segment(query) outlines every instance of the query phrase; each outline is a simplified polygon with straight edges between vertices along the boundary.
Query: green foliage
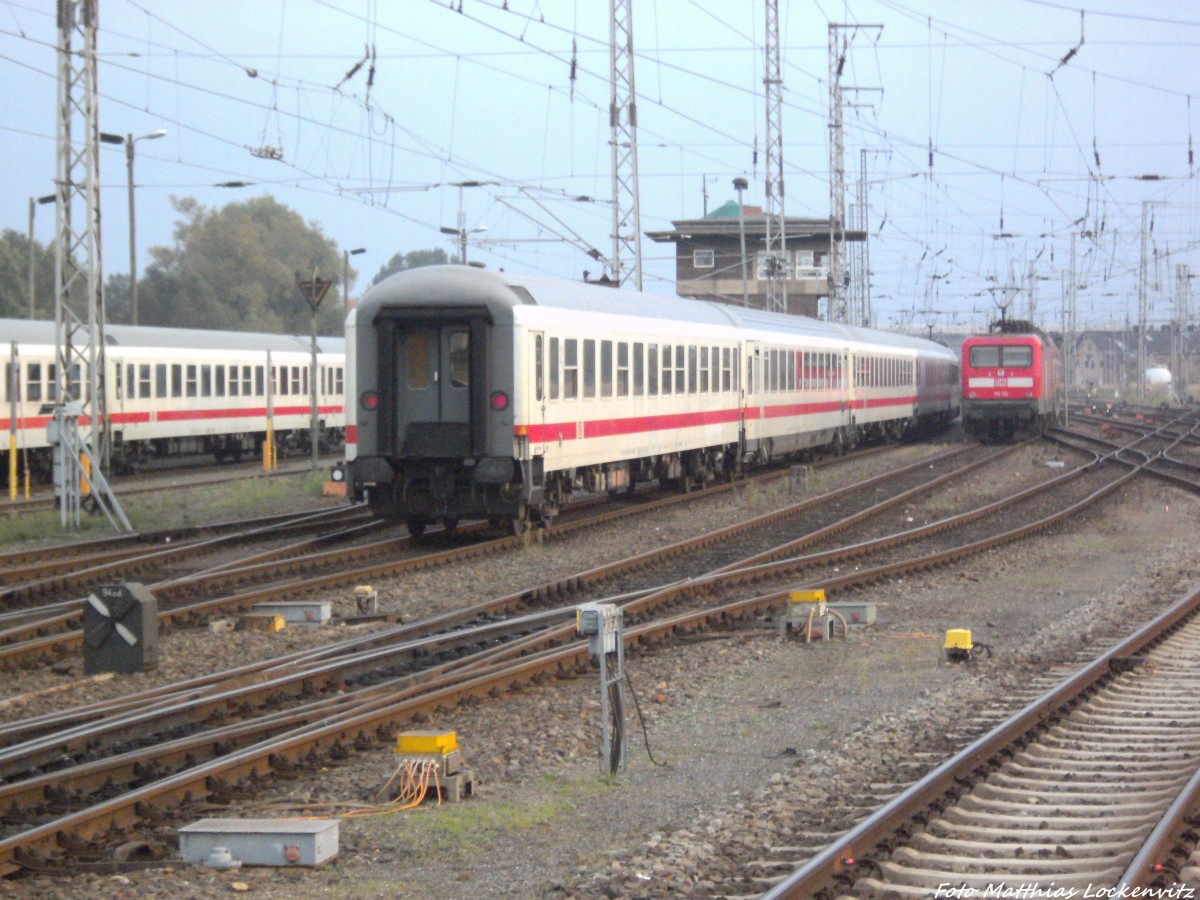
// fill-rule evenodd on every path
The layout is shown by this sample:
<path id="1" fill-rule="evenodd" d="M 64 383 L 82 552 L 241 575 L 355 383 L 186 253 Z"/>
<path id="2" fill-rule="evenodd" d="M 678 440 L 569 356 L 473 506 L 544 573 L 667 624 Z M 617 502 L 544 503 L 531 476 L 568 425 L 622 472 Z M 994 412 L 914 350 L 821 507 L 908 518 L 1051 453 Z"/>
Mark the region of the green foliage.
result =
<path id="1" fill-rule="evenodd" d="M 0 318 L 24 318 L 28 317 L 29 275 L 29 240 L 27 236 L 12 229 L 6 229 L 0 235 Z M 34 257 L 35 313 L 37 318 L 48 319 L 53 317 L 55 292 L 54 283 L 54 273 L 55 261 L 52 249 L 41 244 L 35 240 L 33 244 Z"/>
<path id="2" fill-rule="evenodd" d="M 342 272 L 342 258 L 333 241 L 325 237 L 316 223 L 305 222 L 300 214 L 266 195 L 241 203 L 231 203 L 219 209 L 209 209 L 191 198 L 172 198 L 173 205 L 182 218 L 176 223 L 173 247 L 150 247 L 152 262 L 139 280 L 139 312 L 140 324 L 300 334 L 309 333 L 311 312 L 309 302 L 296 284 L 296 278 L 311 279 L 316 271 L 317 277 L 339 282 Z M 342 303 L 332 287 L 319 307 L 318 330 L 325 335 L 342 333 Z"/>
<path id="3" fill-rule="evenodd" d="M 458 262 L 457 256 L 447 256 L 444 250 L 439 248 L 430 250 L 418 250 L 405 253 L 397 252 L 380 270 L 370 284 L 374 285 L 379 283 L 388 277 L 401 271 L 432 265 L 439 265 Z"/>

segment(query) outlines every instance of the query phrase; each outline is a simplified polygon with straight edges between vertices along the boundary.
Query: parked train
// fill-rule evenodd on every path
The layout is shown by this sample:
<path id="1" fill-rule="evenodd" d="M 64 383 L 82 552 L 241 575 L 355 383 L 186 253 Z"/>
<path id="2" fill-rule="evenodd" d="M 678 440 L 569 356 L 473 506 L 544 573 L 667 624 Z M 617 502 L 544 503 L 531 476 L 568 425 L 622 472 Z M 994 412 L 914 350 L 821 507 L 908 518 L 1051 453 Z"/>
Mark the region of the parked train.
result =
<path id="1" fill-rule="evenodd" d="M 309 376 L 311 361 L 310 337 L 112 325 L 106 327 L 106 369 L 103 378 L 114 470 L 131 471 L 145 460 L 184 452 L 209 452 L 218 463 L 260 450 L 267 428 L 268 391 L 273 409 L 272 426 L 277 446 L 308 442 L 311 419 Z M 14 420 L 18 461 L 40 479 L 49 476 L 53 459 L 46 432 L 59 391 L 53 322 L 0 319 L 0 463 L 7 472 L 10 434 Z M 318 338 L 318 405 L 322 444 L 339 447 L 344 434 L 343 388 L 345 363 L 344 338 Z M 70 378 L 87 392 L 87 372 L 74 371 Z"/>
<path id="2" fill-rule="evenodd" d="M 1009 321 L 993 324 L 990 334 L 967 337 L 962 346 L 962 411 L 964 428 L 969 434 L 984 440 L 1009 440 L 1022 431 L 1042 432 L 1057 421 L 1060 381 L 1057 352 L 1054 342 L 1028 322 Z"/>
<path id="3" fill-rule="evenodd" d="M 808 448 L 839 449 L 872 438 L 895 438 L 921 427 L 945 426 L 959 415 L 959 361 L 954 353 L 931 341 L 738 307 L 481 270 L 464 266 L 439 266 L 401 272 L 371 289 L 347 319 L 347 480 L 351 499 L 367 498 L 378 513 L 405 520 L 414 535 L 436 520 L 451 527 L 463 516 L 509 523 L 516 532 L 547 521 L 565 505 L 573 491 L 630 491 L 636 482 L 655 479 L 688 488 Z"/>

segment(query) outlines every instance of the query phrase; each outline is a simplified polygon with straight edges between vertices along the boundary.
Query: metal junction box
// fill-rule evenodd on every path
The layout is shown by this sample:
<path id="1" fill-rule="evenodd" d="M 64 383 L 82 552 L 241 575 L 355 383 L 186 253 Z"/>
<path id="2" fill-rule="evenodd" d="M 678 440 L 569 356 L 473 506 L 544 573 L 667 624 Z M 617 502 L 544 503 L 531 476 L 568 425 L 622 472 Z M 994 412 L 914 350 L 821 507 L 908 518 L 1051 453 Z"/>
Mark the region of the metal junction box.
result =
<path id="1" fill-rule="evenodd" d="M 282 615 L 288 625 L 307 625 L 314 626 L 327 624 L 332 617 L 332 601 L 298 601 L 285 601 L 257 604 L 251 609 L 254 614 Z"/>
<path id="2" fill-rule="evenodd" d="M 338 852 L 338 820 L 280 819 L 231 819 L 218 818 L 201 820 L 179 829 L 180 853 L 186 863 L 205 863 L 215 848 L 226 848 L 234 859 L 247 866 L 318 866 L 335 857 Z"/>

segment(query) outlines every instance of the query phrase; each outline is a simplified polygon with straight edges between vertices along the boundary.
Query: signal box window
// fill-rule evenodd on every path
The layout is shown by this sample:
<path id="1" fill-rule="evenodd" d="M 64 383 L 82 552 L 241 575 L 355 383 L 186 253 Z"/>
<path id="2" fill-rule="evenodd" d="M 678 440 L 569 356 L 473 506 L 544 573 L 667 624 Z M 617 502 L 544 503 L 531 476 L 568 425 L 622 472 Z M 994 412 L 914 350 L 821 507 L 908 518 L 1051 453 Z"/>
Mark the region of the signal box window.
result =
<path id="1" fill-rule="evenodd" d="M 715 264 L 715 252 L 711 249 L 695 249 L 693 252 L 693 266 L 696 268 L 713 268 Z"/>

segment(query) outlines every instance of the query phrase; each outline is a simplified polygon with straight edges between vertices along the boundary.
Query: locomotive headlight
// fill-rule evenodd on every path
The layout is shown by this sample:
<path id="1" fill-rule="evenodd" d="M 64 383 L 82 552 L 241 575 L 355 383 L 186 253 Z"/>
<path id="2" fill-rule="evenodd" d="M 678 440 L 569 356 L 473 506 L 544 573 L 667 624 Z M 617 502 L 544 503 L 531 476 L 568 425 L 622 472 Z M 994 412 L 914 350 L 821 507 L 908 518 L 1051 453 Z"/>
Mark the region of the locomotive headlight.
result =
<path id="1" fill-rule="evenodd" d="M 508 409 L 510 400 L 506 392 L 502 391 L 495 391 L 490 396 L 490 405 L 492 410 L 499 412 Z"/>
<path id="2" fill-rule="evenodd" d="M 372 391 L 366 391 L 361 395 L 360 400 L 362 408 L 369 411 L 373 411 L 377 408 L 378 402 L 378 397 L 376 393 Z"/>

